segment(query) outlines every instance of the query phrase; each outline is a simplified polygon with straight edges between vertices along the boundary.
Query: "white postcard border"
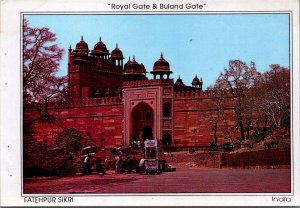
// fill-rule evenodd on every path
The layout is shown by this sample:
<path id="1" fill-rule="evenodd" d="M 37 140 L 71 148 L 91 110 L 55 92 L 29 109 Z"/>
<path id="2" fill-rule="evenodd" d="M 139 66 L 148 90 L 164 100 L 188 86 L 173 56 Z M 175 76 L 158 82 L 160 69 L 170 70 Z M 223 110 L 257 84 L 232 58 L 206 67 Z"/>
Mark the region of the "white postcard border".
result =
<path id="1" fill-rule="evenodd" d="M 22 104 L 20 98 L 21 89 L 20 56 L 21 47 L 20 40 L 21 28 L 20 15 L 27 13 L 84 13 L 94 11 L 101 13 L 121 13 L 125 12 L 113 10 L 107 5 L 112 1 L 73 1 L 68 0 L 60 1 L 56 0 L 52 1 L 10 1 L 2 0 L 1 5 L 1 77 L 0 129 L 1 151 L 1 206 L 76 206 L 117 206 L 132 205 L 147 206 L 151 205 L 156 206 L 171 205 L 175 206 L 212 205 L 218 206 L 229 205 L 255 205 L 262 206 L 266 205 L 279 206 L 286 205 L 291 206 L 300 205 L 300 194 L 299 161 L 300 157 L 299 128 L 299 65 L 299 2 L 295 0 L 279 1 L 281 0 L 258 0 L 247 2 L 240 0 L 229 1 L 219 0 L 207 1 L 201 0 L 201 3 L 206 2 L 205 8 L 200 11 L 175 11 L 153 10 L 142 11 L 140 10 L 127 10 L 126 13 L 145 13 L 158 12 L 162 13 L 175 14 L 179 12 L 196 13 L 264 13 L 282 13 L 286 12 L 291 14 L 290 53 L 291 53 L 290 60 L 292 75 L 293 106 L 292 111 L 293 115 L 292 128 L 292 165 L 291 169 L 292 173 L 292 194 L 264 194 L 260 193 L 254 194 L 142 194 L 138 195 L 134 194 L 70 195 L 23 195 L 22 190 L 22 160 L 21 124 Z M 73 196 L 73 203 L 25 203 L 24 198 L 26 196 L 56 197 L 63 196 Z M 292 198 L 291 203 L 275 203 L 271 201 L 271 196 L 287 196 Z M 159 1 L 140 1 L 139 3 L 149 4 L 160 3 Z M 124 1 L 113 1 L 115 3 L 124 3 Z M 190 3 L 200 3 L 194 0 L 191 0 Z M 127 0 L 128 4 L 137 2 Z M 171 1 L 173 3 L 183 3 L 180 1 Z"/>

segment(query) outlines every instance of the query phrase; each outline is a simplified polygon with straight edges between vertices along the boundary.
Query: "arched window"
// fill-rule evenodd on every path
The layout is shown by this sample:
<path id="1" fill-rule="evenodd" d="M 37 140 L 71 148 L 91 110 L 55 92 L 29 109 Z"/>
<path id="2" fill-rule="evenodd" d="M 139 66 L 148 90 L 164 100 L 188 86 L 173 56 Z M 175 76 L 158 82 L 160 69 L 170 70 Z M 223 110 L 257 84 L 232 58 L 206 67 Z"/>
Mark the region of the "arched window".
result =
<path id="1" fill-rule="evenodd" d="M 163 145 L 167 145 L 167 146 L 172 144 L 172 142 L 171 135 L 169 133 L 165 133 L 163 136 L 162 143 Z"/>
<path id="2" fill-rule="evenodd" d="M 165 102 L 163 105 L 163 117 L 170 117 L 171 115 L 171 104 L 169 102 Z"/>

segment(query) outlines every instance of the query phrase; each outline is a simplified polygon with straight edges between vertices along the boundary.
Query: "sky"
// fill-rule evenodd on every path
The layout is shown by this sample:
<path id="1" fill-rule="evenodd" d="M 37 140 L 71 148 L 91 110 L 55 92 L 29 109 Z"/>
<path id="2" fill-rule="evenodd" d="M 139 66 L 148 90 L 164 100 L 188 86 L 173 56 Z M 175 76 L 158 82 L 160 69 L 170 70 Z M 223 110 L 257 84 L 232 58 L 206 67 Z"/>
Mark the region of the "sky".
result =
<path id="1" fill-rule="evenodd" d="M 59 47 L 64 48 L 65 52 L 59 71 L 59 75 L 67 75 L 67 56 L 69 45 L 74 49 L 82 35 L 91 50 L 101 37 L 110 52 L 114 49 L 117 42 L 125 58 L 123 63 L 127 62 L 129 56 L 135 56 L 136 61 L 144 64 L 148 72 L 153 71 L 153 63 L 160 58 L 162 52 L 164 57 L 170 63 L 170 67 L 173 72 L 171 76 L 176 81 L 179 74 L 185 85 L 191 85 L 192 80 L 195 76 L 202 77 L 204 88 L 214 84 L 219 75 L 228 65 L 229 60 L 241 60 L 247 63 L 254 61 L 258 71 L 263 72 L 269 69 L 269 64 L 277 64 L 289 68 L 289 14 L 283 14 L 172 14 L 151 14 L 147 15 L 135 14 L 127 15 L 121 14 L 73 15 L 75 14 L 53 15 L 38 14 L 31 15 L 27 14 L 23 16 L 29 20 L 30 27 L 49 27 L 50 31 L 56 34 Z M 152 75 L 148 73 L 147 77 L 152 79 Z"/>

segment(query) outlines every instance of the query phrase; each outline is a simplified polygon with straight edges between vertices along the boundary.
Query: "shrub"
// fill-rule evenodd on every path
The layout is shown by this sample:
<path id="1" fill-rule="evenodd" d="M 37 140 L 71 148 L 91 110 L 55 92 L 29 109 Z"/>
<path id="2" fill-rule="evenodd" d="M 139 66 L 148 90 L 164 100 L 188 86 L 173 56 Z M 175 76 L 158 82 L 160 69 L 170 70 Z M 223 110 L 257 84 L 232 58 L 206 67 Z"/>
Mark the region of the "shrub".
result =
<path id="1" fill-rule="evenodd" d="M 255 142 L 251 141 L 248 141 L 247 147 L 249 148 L 247 149 L 253 149 L 254 145 Z"/>
<path id="2" fill-rule="evenodd" d="M 222 145 L 222 149 L 225 151 L 232 151 L 233 149 L 233 144 L 232 146 L 230 142 L 227 142 Z"/>
<path id="3" fill-rule="evenodd" d="M 96 144 L 95 140 L 94 142 L 89 136 L 83 143 L 83 146 L 86 147 L 91 146 L 95 146 Z"/>
<path id="4" fill-rule="evenodd" d="M 209 148 L 211 148 L 209 149 L 213 151 L 217 150 L 217 146 L 214 142 L 210 142 Z"/>
<path id="5" fill-rule="evenodd" d="M 271 140 L 269 141 L 264 143 L 264 147 L 265 149 L 269 149 L 276 148 L 278 144 L 278 141 L 275 141 Z"/>
<path id="6" fill-rule="evenodd" d="M 43 142 L 34 141 L 27 143 L 26 149 L 24 149 L 23 165 L 23 171 L 24 177 L 41 176 L 53 176 L 72 175 L 76 173 L 81 171 L 82 161 L 78 154 L 59 148 L 56 146 L 45 143 Z"/>
<path id="7" fill-rule="evenodd" d="M 272 128 L 268 128 L 256 127 L 254 132 L 251 134 L 250 139 L 256 142 L 259 142 L 264 140 L 267 136 L 271 134 L 272 130 Z"/>
<path id="8" fill-rule="evenodd" d="M 233 147 L 236 149 L 240 148 L 241 146 L 242 139 L 240 138 L 239 138 L 234 142 Z"/>
<path id="9" fill-rule="evenodd" d="M 250 138 L 250 140 L 257 142 L 260 142 L 262 139 L 261 135 L 257 134 L 258 133 L 253 133 Z"/>
<path id="10" fill-rule="evenodd" d="M 61 148 L 67 150 L 71 152 L 76 152 L 80 150 L 80 140 L 82 139 L 82 135 L 81 132 L 76 129 L 72 128 L 68 128 L 59 133 L 57 138 L 56 141 L 56 145 Z"/>

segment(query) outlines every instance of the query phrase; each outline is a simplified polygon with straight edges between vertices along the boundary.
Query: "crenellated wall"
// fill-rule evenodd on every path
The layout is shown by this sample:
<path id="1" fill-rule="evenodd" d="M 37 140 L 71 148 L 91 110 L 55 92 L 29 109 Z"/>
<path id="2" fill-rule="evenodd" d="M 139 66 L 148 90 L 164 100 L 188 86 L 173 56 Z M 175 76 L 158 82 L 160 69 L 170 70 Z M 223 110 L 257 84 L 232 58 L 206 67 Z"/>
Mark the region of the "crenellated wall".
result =
<path id="1" fill-rule="evenodd" d="M 156 79 L 152 80 L 142 79 L 144 80 L 128 81 L 124 81 L 123 84 L 123 88 L 134 87 L 138 87 L 151 86 L 164 85 L 164 84 L 168 85 L 173 84 L 173 79 Z"/>

